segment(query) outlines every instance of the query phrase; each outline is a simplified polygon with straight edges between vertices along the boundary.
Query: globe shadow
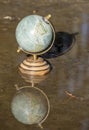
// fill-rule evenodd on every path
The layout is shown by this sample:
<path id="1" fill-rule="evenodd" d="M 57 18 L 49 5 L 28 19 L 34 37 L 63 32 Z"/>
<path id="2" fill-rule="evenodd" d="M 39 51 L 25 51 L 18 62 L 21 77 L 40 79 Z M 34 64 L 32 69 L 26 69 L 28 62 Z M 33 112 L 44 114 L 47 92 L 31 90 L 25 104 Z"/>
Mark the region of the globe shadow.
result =
<path id="1" fill-rule="evenodd" d="M 54 43 L 51 49 L 46 53 L 42 55 L 42 57 L 47 59 L 51 58 L 55 58 L 64 54 L 70 50 L 73 46 L 76 40 L 76 36 L 78 33 L 78 32 L 70 34 L 71 33 L 65 32 L 56 32 L 56 35 Z"/>

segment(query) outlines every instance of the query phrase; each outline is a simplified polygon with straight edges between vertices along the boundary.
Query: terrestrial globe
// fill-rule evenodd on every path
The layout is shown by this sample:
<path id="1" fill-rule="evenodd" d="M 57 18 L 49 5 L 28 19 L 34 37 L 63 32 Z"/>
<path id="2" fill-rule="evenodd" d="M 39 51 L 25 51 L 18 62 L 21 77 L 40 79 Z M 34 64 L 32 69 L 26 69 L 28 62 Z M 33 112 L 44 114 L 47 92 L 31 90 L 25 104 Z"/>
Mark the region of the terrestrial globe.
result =
<path id="1" fill-rule="evenodd" d="M 32 124 L 42 124 L 45 120 L 47 117 L 49 113 L 49 107 L 50 109 L 49 102 L 49 101 L 47 97 L 43 91 L 39 89 L 34 87 L 29 87 L 28 86 L 20 88 L 14 97 L 11 104 L 11 109 L 13 114 L 16 119 L 22 123 L 31 125 Z"/>
<path id="2" fill-rule="evenodd" d="M 16 38 L 19 45 L 19 48 L 25 52 L 31 54 L 40 54 L 44 53 L 50 49 L 53 43 L 55 38 L 54 39 L 55 35 L 54 37 L 54 31 L 53 27 L 49 21 L 48 22 L 47 18 L 37 15 L 31 15 L 24 17 L 18 24 L 16 30 Z"/>

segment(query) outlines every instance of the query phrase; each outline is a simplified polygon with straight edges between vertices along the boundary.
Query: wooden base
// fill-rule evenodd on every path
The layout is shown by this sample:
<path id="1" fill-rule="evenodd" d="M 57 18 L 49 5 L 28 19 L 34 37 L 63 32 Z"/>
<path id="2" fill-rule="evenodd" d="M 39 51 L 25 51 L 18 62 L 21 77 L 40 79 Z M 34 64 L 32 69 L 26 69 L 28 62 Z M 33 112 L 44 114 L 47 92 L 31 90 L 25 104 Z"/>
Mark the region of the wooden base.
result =
<path id="1" fill-rule="evenodd" d="M 33 57 L 32 57 L 33 56 L 29 57 L 22 62 L 19 67 L 19 69 L 20 73 L 30 75 L 37 76 L 41 76 L 47 74 L 51 69 L 51 67 L 49 63 L 43 59 L 44 58 L 38 57 L 35 61 Z"/>

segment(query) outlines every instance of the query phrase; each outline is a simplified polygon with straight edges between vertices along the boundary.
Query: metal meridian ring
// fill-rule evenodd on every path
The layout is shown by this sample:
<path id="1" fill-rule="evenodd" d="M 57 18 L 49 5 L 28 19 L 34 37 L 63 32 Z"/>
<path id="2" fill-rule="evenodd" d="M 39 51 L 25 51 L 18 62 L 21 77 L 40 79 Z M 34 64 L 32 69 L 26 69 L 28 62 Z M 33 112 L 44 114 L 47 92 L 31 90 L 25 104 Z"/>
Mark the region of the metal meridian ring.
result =
<path id="1" fill-rule="evenodd" d="M 52 47 L 54 43 L 55 39 L 55 31 L 51 23 L 47 20 L 47 21 L 50 25 L 53 31 L 53 39 L 51 45 L 48 47 L 49 48 L 41 52 L 36 53 L 32 52 L 30 52 L 23 50 L 20 46 L 19 49 L 28 54 L 35 55 L 40 55 L 45 53 L 49 51 Z"/>
<path id="2" fill-rule="evenodd" d="M 18 91 L 24 88 L 32 88 L 36 89 L 42 93 L 45 97 L 47 101 L 48 106 L 48 110 L 46 116 L 37 124 L 41 127 L 42 127 L 42 123 L 46 120 L 49 114 L 50 110 L 50 103 L 48 98 L 46 94 L 40 89 L 36 87 L 35 88 L 33 83 L 32 86 L 26 86 L 18 88 L 17 91 Z"/>

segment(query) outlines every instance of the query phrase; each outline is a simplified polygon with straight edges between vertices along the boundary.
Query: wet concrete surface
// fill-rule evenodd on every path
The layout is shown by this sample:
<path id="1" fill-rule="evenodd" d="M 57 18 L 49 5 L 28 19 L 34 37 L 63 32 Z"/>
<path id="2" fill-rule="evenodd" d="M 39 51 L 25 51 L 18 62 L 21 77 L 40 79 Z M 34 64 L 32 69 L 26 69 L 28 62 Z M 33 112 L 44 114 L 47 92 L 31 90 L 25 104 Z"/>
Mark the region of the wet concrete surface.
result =
<path id="1" fill-rule="evenodd" d="M 76 37 L 76 42 L 69 51 L 60 56 L 53 58 L 47 60 L 51 63 L 53 68 L 49 75 L 47 75 L 47 78 L 35 86 L 41 89 L 45 92 L 49 99 L 51 107 L 50 114 L 47 119 L 43 124 L 45 130 L 89 130 L 89 36 L 88 38 L 89 32 L 89 4 L 88 0 L 74 0 L 70 1 L 66 0 L 46 0 L 42 1 L 30 0 L 25 1 L 21 0 L 13 0 L 15 1 L 7 0 L 0 0 L 0 130 L 17 130 L 15 129 L 24 130 L 39 130 L 40 128 L 35 125 L 29 126 L 30 125 L 25 125 L 17 121 L 13 116 L 11 112 L 11 102 L 13 97 L 16 92 L 15 85 L 22 86 L 31 85 L 30 83 L 26 82 L 21 77 L 18 73 L 18 66 L 23 60 L 27 56 L 23 53 L 17 54 L 16 51 L 18 46 L 16 42 L 15 35 L 15 29 L 19 20 L 23 17 L 27 15 L 33 14 L 35 12 L 40 15 L 45 16 L 50 12 L 52 16 L 51 21 L 53 23 L 56 32 L 62 32 L 60 31 L 71 33 L 80 32 Z"/>

